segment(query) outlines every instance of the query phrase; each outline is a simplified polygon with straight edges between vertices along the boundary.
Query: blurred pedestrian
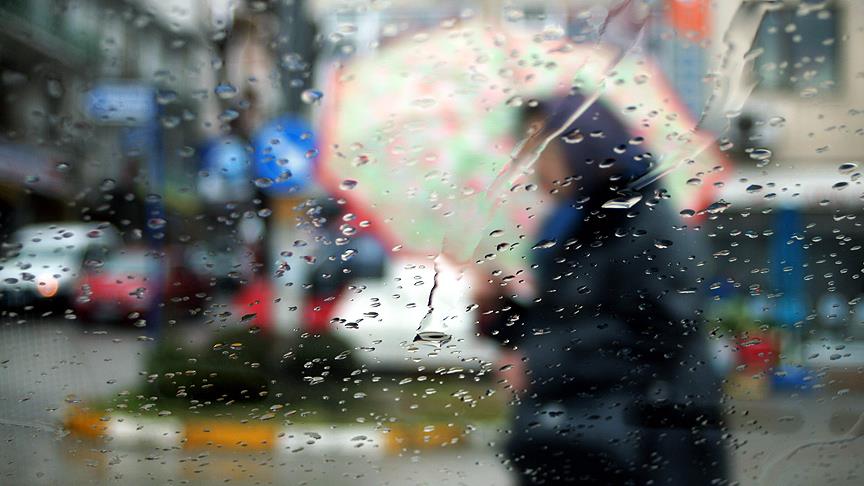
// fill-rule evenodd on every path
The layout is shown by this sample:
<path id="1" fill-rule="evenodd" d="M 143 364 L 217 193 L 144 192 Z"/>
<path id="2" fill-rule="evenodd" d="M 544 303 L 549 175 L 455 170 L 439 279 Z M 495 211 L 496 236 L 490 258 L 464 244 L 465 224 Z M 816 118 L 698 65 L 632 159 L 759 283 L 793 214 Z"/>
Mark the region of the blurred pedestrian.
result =
<path id="1" fill-rule="evenodd" d="M 549 145 L 535 164 L 537 180 L 552 207 L 540 228 L 531 262 L 536 286 L 532 299 L 512 295 L 507 286 L 494 280 L 478 289 L 478 299 L 485 301 L 481 327 L 507 349 L 499 369 L 516 394 L 516 406 L 506 455 L 524 484 L 712 484 L 725 482 L 725 463 L 719 420 L 719 380 L 708 363 L 707 343 L 701 326 L 700 279 L 709 275 L 702 261 L 706 254 L 700 232 L 685 227 L 669 203 L 661 181 L 644 189 L 642 202 L 629 209 L 602 209 L 601 204 L 619 195 L 628 182 L 648 171 L 654 158 L 610 110 L 598 101 L 564 132 L 565 136 Z M 560 127 L 585 99 L 576 94 L 533 107 L 525 119 L 534 131 L 540 122 Z"/>

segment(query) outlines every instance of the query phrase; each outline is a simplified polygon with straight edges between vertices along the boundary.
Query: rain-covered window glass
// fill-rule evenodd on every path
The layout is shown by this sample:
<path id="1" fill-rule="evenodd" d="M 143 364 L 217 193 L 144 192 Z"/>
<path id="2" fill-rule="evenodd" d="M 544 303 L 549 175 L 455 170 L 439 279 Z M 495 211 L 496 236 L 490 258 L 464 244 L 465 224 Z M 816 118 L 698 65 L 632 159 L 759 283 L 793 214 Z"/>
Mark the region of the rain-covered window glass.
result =
<path id="1" fill-rule="evenodd" d="M 841 43 L 838 43 L 838 24 L 843 20 L 843 10 L 837 6 L 837 2 L 830 2 L 813 9 L 810 3 L 803 2 L 799 5 L 790 5 L 767 14 L 757 34 L 756 48 L 763 50 L 757 61 L 757 71 L 761 78 L 760 87 L 766 89 L 800 90 L 809 87 L 831 86 L 835 89 L 840 89 L 838 75 L 838 57 L 841 53 Z"/>
<path id="2" fill-rule="evenodd" d="M 211 484 L 766 485 L 864 485 L 864 185 L 864 2 L 857 0 L 7 0 L 0 10 L 0 485 Z"/>

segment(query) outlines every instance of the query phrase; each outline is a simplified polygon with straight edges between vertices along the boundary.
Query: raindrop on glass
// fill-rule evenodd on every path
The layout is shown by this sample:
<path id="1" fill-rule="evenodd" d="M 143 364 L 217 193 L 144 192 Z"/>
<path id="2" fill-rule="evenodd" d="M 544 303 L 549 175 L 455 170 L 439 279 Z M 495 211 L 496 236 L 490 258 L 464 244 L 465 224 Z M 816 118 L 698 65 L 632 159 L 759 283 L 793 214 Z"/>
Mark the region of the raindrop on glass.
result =
<path id="1" fill-rule="evenodd" d="M 452 339 L 451 335 L 443 332 L 437 331 L 424 331 L 417 333 L 413 341 L 415 343 L 419 342 L 433 344 L 441 346 L 447 343 Z"/>
<path id="2" fill-rule="evenodd" d="M 301 94 L 301 100 L 306 104 L 318 104 L 323 97 L 323 93 L 321 91 L 313 89 L 305 89 Z"/>
<path id="3" fill-rule="evenodd" d="M 751 151 L 749 155 L 751 159 L 762 161 L 769 159 L 773 155 L 772 151 L 766 148 L 756 148 Z"/>
<path id="4" fill-rule="evenodd" d="M 657 239 L 654 243 L 655 248 L 664 249 L 671 247 L 673 244 L 673 242 L 669 240 Z"/>
<path id="5" fill-rule="evenodd" d="M 215 94 L 222 99 L 230 99 L 237 95 L 237 88 L 228 83 L 219 83 L 214 90 Z"/>
<path id="6" fill-rule="evenodd" d="M 580 143 L 584 140 L 584 136 L 582 134 L 579 129 L 576 129 L 567 134 L 562 137 L 565 143 L 572 144 Z"/>
<path id="7" fill-rule="evenodd" d="M 849 162 L 841 164 L 838 168 L 838 171 L 842 174 L 850 173 L 856 169 L 858 165 L 856 162 Z"/>
<path id="8" fill-rule="evenodd" d="M 603 209 L 628 209 L 633 207 L 642 199 L 642 195 L 639 193 L 633 193 L 631 194 L 625 194 L 607 201 L 602 206 Z"/>

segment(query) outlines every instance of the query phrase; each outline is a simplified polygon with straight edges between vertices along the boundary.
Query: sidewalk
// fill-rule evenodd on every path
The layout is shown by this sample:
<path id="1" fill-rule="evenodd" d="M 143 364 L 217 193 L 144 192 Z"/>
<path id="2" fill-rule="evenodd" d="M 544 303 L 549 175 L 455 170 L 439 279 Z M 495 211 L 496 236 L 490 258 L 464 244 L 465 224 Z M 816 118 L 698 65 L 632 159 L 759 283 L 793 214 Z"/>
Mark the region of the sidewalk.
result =
<path id="1" fill-rule="evenodd" d="M 848 433 L 864 413 L 864 396 L 825 394 L 821 396 L 787 397 L 775 396 L 762 400 L 742 400 L 730 401 L 727 406 L 727 423 L 730 434 L 733 478 L 743 485 L 753 484 L 786 486 L 811 484 L 854 485 L 861 484 L 864 464 L 860 459 L 864 453 L 864 437 L 854 437 Z"/>

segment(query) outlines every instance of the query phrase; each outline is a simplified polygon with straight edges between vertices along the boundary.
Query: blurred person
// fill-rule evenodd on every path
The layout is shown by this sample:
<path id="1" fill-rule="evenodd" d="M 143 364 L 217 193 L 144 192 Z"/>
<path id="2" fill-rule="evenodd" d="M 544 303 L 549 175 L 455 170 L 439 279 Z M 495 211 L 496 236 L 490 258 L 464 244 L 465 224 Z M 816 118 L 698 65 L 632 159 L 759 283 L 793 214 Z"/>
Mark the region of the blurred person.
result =
<path id="1" fill-rule="evenodd" d="M 513 422 L 506 453 L 522 484 L 724 484 L 725 462 L 719 419 L 720 383 L 710 365 L 706 335 L 701 327 L 700 277 L 709 275 L 702 261 L 707 254 L 699 232 L 684 227 L 662 187 L 662 180 L 643 190 L 644 201 L 630 209 L 601 209 L 601 204 L 618 195 L 628 182 L 647 172 L 653 158 L 603 103 L 595 103 L 542 153 L 535 166 L 536 176 L 552 207 L 533 240 L 540 243 L 532 253 L 536 295 L 527 303 L 498 281 L 484 280 L 478 287 L 483 332 L 504 344 L 506 351 L 499 369 L 516 395 Z M 575 94 L 539 105 L 526 115 L 532 131 L 544 120 L 557 128 L 583 102 L 582 95 Z"/>

